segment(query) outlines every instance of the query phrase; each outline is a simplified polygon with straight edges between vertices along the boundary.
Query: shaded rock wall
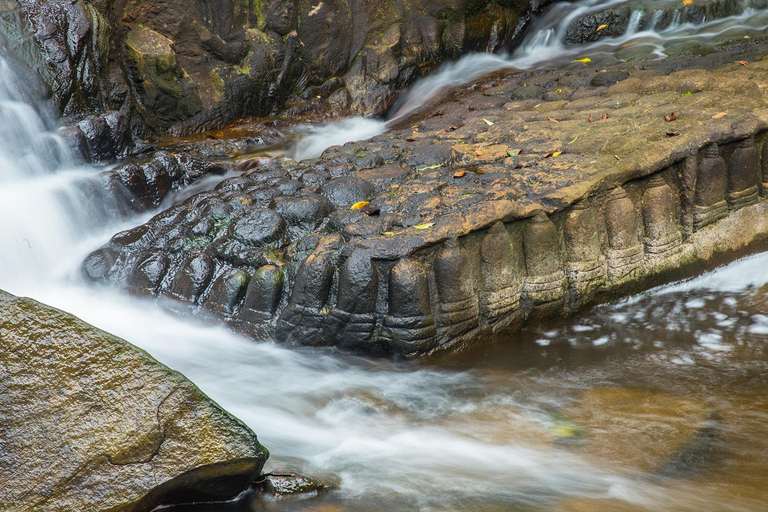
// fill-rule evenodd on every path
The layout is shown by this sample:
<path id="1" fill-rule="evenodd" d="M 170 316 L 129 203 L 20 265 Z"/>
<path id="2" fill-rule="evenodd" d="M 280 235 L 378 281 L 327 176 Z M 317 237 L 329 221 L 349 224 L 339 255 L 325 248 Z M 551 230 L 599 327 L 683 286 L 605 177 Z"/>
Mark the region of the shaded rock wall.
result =
<path id="1" fill-rule="evenodd" d="M 0 424 L 2 451 L 0 458 L 0 499 L 5 510 L 22 511 L 57 510 L 92 510 L 149 511 L 160 505 L 232 498 L 247 488 L 260 471 L 268 455 L 251 430 L 214 403 L 182 375 L 163 366 L 141 350 L 66 313 L 25 298 L 17 298 L 0 291 Z"/>
<path id="2" fill-rule="evenodd" d="M 363 0 L 328 0 L 313 2 L 301 0 L 235 0 L 190 2 L 174 0 L 158 3 L 135 0 L 111 2 L 79 0 L 5 0 L 0 7 L 0 31 L 22 58 L 38 72 L 50 89 L 57 108 L 66 116 L 78 118 L 111 108 L 130 118 L 136 131 L 146 135 L 168 129 L 177 134 L 223 126 L 245 116 L 263 116 L 288 106 L 293 114 L 346 113 L 370 114 L 383 112 L 393 102 L 396 91 L 444 60 L 471 49 L 496 50 L 506 47 L 518 36 L 532 7 L 527 1 L 494 3 L 478 0 L 372 2 Z"/>

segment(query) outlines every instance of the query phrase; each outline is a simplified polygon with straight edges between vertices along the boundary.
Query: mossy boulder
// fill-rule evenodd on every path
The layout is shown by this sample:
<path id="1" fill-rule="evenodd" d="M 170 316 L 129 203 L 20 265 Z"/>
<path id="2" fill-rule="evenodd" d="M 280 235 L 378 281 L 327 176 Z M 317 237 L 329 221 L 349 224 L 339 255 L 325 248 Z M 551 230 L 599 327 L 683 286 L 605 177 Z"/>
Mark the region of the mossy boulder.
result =
<path id="1" fill-rule="evenodd" d="M 149 511 L 161 505 L 232 498 L 249 486 L 261 470 L 269 454 L 251 430 L 216 404 L 182 375 L 162 365 L 145 352 L 66 313 L 31 300 L 0 293 L 0 502 L 16 511 L 62 510 L 95 511 Z"/>

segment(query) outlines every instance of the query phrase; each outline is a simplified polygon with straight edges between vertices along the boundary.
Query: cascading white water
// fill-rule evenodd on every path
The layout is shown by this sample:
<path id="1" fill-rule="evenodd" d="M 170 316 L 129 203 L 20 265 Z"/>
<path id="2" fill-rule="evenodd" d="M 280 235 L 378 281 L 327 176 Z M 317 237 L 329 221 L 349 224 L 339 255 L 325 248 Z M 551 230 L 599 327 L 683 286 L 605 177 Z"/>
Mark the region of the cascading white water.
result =
<path id="1" fill-rule="evenodd" d="M 300 138 L 290 152 L 293 159 L 300 160 L 317 157 L 330 146 L 370 138 L 386 131 L 388 127 L 433 101 L 446 91 L 472 82 L 485 75 L 504 69 L 530 70 L 535 69 L 552 69 L 568 63 L 577 58 L 588 56 L 594 61 L 610 59 L 622 46 L 634 42 L 635 59 L 643 51 L 648 58 L 657 59 L 667 57 L 666 49 L 673 45 L 694 39 L 700 42 L 716 41 L 731 34 L 763 33 L 768 23 L 768 8 L 759 0 L 744 0 L 739 15 L 718 19 L 705 20 L 699 24 L 681 23 L 683 5 L 673 11 L 671 23 L 662 28 L 656 28 L 663 11 L 653 15 L 647 29 L 639 30 L 646 10 L 633 9 L 627 28 L 621 36 L 606 38 L 584 45 L 569 45 L 564 42 L 571 26 L 576 20 L 616 6 L 633 6 L 632 0 L 582 0 L 576 3 L 564 2 L 552 6 L 543 17 L 536 22 L 525 39 L 512 54 L 500 54 L 476 53 L 465 56 L 455 62 L 443 65 L 437 72 L 419 81 L 406 92 L 391 109 L 386 120 L 375 120 L 357 117 L 319 127 L 306 127 L 310 135 Z M 650 0 L 644 8 L 655 3 L 669 5 L 668 0 Z"/>
<path id="2" fill-rule="evenodd" d="M 663 339 L 650 340 L 649 363 L 636 346 L 649 325 L 664 329 L 671 323 L 653 309 L 671 294 L 687 294 L 688 307 L 723 298 L 740 306 L 748 290 L 768 284 L 768 255 L 759 256 L 698 280 L 606 308 L 571 325 L 531 335 L 539 352 L 529 361 L 521 355 L 521 343 L 513 351 L 488 356 L 464 354 L 474 365 L 450 362 L 428 366 L 382 362 L 312 350 L 286 350 L 270 344 L 254 344 L 219 327 L 173 316 L 150 304 L 109 289 L 88 287 L 76 277 L 80 258 L 125 226 L 108 214 L 115 207 L 97 193 L 96 168 L 74 165 L 50 127 L 15 92 L 12 74 L 4 62 L 0 63 L 0 289 L 32 297 L 73 313 L 144 348 L 166 364 L 183 372 L 215 400 L 250 425 L 276 458 L 299 457 L 318 470 L 338 474 L 344 480 L 337 499 L 348 510 L 466 510 L 495 509 L 553 510 L 561 500 L 576 500 L 573 510 L 585 510 L 578 500 L 611 500 L 634 510 L 735 511 L 759 510 L 763 504 L 760 479 L 741 496 L 726 493 L 747 480 L 751 466 L 730 464 L 733 480 L 706 479 L 673 483 L 646 479 L 633 470 L 542 443 L 524 434 L 552 430 L 554 412 L 574 400 L 580 391 L 596 385 L 628 386 L 627 379 L 603 350 L 627 363 L 657 365 L 640 367 L 652 378 L 695 396 L 707 388 L 704 377 L 686 382 L 678 367 L 689 369 L 702 354 L 709 362 L 722 356 L 732 322 L 742 322 L 744 336 L 733 342 L 733 353 L 761 340 L 759 332 L 768 332 L 768 318 L 755 314 L 742 318 L 713 309 L 711 325 L 687 329 L 699 342 L 690 351 L 664 345 Z M 622 38 L 585 47 L 565 48 L 561 42 L 565 18 L 605 4 L 590 1 L 564 5 L 550 27 L 538 27 L 526 46 L 510 57 L 483 54 L 467 57 L 416 85 L 392 113 L 392 120 L 406 115 L 444 90 L 503 67 L 520 67 L 573 60 L 573 55 L 624 44 Z M 349 134 L 338 138 L 321 129 L 307 154 L 316 154 L 324 146 L 379 133 L 387 124 L 366 120 L 350 120 L 340 127 Z M 737 416 L 745 408 L 729 389 L 723 398 L 740 425 L 761 424 L 752 416 Z M 746 452 L 767 453 L 764 430 L 751 434 Z M 727 25 L 708 24 L 714 33 L 750 24 L 738 16 Z M 604 327 L 606 318 L 618 324 L 639 323 L 634 332 Z M 566 356 L 586 344 L 591 351 L 572 362 Z M 733 363 L 741 380 L 755 370 Z M 677 26 L 663 38 L 686 37 L 681 27 Z M 635 36 L 657 42 L 659 34 L 637 32 Z M 684 310 L 672 319 L 683 324 Z M 558 343 L 565 346 L 562 357 L 556 350 Z M 606 425 L 608 433 L 624 426 Z M 618 332 L 627 339 L 609 338 Z"/>

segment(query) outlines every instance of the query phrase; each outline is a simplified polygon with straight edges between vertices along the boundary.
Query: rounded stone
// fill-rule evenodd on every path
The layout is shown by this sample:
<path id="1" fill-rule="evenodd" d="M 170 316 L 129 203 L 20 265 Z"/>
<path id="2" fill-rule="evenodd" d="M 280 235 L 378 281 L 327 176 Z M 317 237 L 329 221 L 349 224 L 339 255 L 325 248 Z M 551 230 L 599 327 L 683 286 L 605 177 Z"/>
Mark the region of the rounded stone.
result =
<path id="1" fill-rule="evenodd" d="M 112 249 L 106 247 L 97 250 L 93 252 L 87 257 L 83 263 L 82 268 L 84 274 L 89 280 L 96 281 L 105 280 L 113 267 L 118 257 L 118 253 Z"/>
<path id="2" fill-rule="evenodd" d="M 359 178 L 346 176 L 334 179 L 324 184 L 320 189 L 321 193 L 331 201 L 335 205 L 342 208 L 348 208 L 358 202 L 370 200 L 374 195 L 376 191 L 374 185 L 369 181 Z"/>
<path id="3" fill-rule="evenodd" d="M 308 227 L 312 229 L 325 219 L 334 209 L 333 205 L 326 197 L 314 193 L 301 196 L 281 196 L 276 198 L 270 203 L 269 207 L 279 213 L 282 218 L 291 226 L 297 226 Z"/>
<path id="4" fill-rule="evenodd" d="M 280 214 L 273 210 L 265 208 L 255 208 L 246 215 L 239 219 L 230 226 L 229 231 L 229 236 L 245 244 L 258 247 L 263 246 L 270 243 L 279 241 L 284 235 L 286 227 L 286 223 Z"/>

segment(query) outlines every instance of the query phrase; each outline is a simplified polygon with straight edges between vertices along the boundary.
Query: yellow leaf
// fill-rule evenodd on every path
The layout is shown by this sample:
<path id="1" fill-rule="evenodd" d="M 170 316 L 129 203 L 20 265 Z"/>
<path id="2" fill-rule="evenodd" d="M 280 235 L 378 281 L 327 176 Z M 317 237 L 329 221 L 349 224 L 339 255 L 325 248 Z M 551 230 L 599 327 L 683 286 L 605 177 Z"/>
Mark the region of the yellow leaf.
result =
<path id="1" fill-rule="evenodd" d="M 584 58 L 580 59 L 574 60 L 574 62 L 584 63 L 588 63 L 592 61 L 591 60 L 590 58 Z"/>
<path id="2" fill-rule="evenodd" d="M 383 235 L 389 236 L 393 236 L 397 233 L 389 231 L 388 231 L 386 232 L 382 232 Z"/>
<path id="3" fill-rule="evenodd" d="M 494 125 L 494 122 L 488 120 L 484 118 L 483 119 L 483 120 L 486 124 L 490 126 Z"/>
<path id="4" fill-rule="evenodd" d="M 423 229 L 427 229 L 433 226 L 434 224 L 434 222 L 430 222 L 428 223 L 412 226 L 416 229 L 423 230 Z"/>
<path id="5" fill-rule="evenodd" d="M 687 5 L 691 5 L 693 4 L 693 0 L 683 0 L 683 4 L 687 6 Z"/>
<path id="6" fill-rule="evenodd" d="M 598 32 L 608 27 L 608 25 L 607 24 L 603 24 L 599 26 L 598 26 L 596 30 L 596 32 Z"/>
<path id="7" fill-rule="evenodd" d="M 561 152 L 563 151 L 555 151 L 557 152 L 553 152 L 552 156 L 555 157 L 563 153 Z"/>
<path id="8" fill-rule="evenodd" d="M 368 205 L 370 203 L 367 201 L 361 201 L 356 203 L 350 207 L 350 210 L 359 210 Z"/>

